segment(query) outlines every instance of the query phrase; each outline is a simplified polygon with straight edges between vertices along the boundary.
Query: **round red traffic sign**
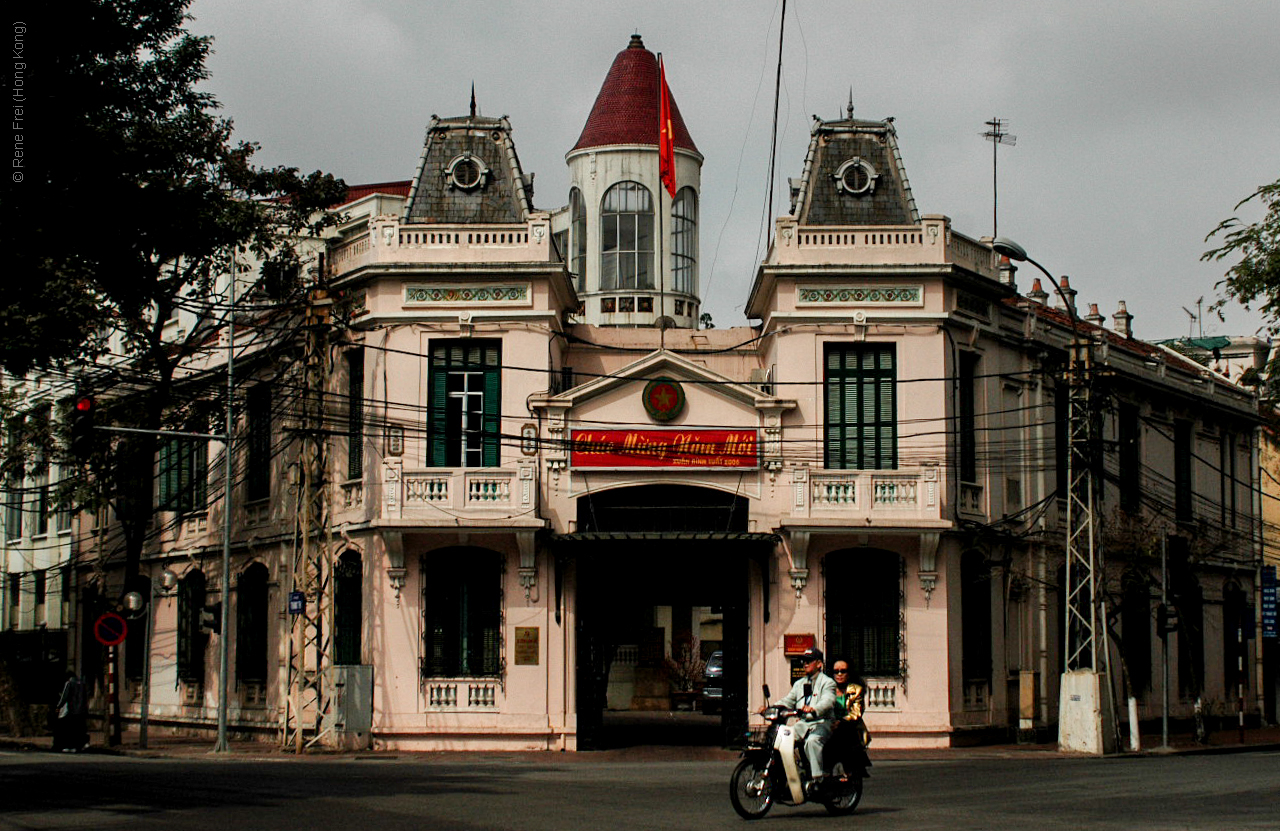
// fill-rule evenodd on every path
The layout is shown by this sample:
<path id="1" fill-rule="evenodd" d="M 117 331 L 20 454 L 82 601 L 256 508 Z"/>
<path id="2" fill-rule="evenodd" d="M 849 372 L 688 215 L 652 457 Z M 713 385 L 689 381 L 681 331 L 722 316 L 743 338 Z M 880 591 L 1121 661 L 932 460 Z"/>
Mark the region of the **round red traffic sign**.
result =
<path id="1" fill-rule="evenodd" d="M 104 613 L 95 621 L 93 629 L 95 638 L 102 644 L 106 646 L 115 646 L 123 642 L 127 636 L 128 626 L 127 621 L 117 613 L 108 611 Z"/>

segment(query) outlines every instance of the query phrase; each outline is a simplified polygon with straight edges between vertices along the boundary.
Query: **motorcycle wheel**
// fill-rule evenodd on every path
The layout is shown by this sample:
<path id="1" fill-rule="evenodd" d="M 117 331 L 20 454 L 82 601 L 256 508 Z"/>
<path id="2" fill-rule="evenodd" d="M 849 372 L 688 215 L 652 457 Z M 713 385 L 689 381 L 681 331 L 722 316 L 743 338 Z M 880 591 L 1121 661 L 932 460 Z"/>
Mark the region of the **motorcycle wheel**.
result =
<path id="1" fill-rule="evenodd" d="M 847 782 L 843 784 L 832 783 L 828 798 L 823 803 L 829 813 L 835 815 L 844 815 L 852 813 L 857 807 L 860 802 L 863 791 L 863 780 L 860 774 L 856 772 L 850 773 L 845 771 L 844 766 L 838 762 L 833 768 L 833 778 L 847 776 Z"/>
<path id="2" fill-rule="evenodd" d="M 745 758 L 735 767 L 730 780 L 730 799 L 734 809 L 741 817 L 748 820 L 763 818 L 773 805 L 772 782 L 765 774 L 768 760 Z"/>

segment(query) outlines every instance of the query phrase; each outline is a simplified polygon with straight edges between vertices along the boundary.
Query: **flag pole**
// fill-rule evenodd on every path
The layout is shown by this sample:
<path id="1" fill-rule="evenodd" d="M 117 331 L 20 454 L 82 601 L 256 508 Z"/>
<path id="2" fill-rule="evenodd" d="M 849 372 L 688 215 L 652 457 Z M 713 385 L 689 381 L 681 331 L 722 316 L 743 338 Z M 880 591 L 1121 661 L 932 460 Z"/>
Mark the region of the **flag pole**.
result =
<path id="1" fill-rule="evenodd" d="M 656 321 L 660 330 L 660 349 L 665 350 L 665 243 L 663 216 L 664 212 L 662 193 L 667 190 L 662 175 L 665 148 L 664 139 L 665 132 L 668 128 L 664 83 L 664 77 L 662 53 L 658 51 L 657 58 L 659 109 L 659 128 L 657 160 L 658 164 L 658 181 L 657 206 L 658 210 L 657 239 L 658 300 Z"/>

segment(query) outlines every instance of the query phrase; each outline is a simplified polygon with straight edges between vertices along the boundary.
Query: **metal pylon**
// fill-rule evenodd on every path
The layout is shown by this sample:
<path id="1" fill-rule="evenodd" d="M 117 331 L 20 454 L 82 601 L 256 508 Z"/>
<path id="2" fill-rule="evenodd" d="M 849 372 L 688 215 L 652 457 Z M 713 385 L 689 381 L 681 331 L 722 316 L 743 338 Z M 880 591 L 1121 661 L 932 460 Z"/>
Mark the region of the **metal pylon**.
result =
<path id="1" fill-rule="evenodd" d="M 302 389 L 299 411 L 298 438 L 297 523 L 291 573 L 292 592 L 300 592 L 304 600 L 301 611 L 290 615 L 288 683 L 282 728 L 282 743 L 298 752 L 322 738 L 324 722 L 335 700 L 328 671 L 332 664 L 331 648 L 333 603 L 327 444 L 325 428 L 325 393 L 331 372 L 329 334 L 331 301 L 321 288 L 312 292 L 305 323 Z"/>
<path id="2" fill-rule="evenodd" d="M 1096 497 L 1095 468 L 1098 435 L 1096 410 L 1092 387 L 1092 343 L 1073 333 L 1068 376 L 1068 436 L 1069 440 L 1068 471 L 1069 490 L 1066 523 L 1066 576 L 1065 621 L 1066 631 L 1065 670 L 1099 670 L 1103 630 L 1099 622 L 1097 580 L 1099 568 L 1095 515 Z"/>

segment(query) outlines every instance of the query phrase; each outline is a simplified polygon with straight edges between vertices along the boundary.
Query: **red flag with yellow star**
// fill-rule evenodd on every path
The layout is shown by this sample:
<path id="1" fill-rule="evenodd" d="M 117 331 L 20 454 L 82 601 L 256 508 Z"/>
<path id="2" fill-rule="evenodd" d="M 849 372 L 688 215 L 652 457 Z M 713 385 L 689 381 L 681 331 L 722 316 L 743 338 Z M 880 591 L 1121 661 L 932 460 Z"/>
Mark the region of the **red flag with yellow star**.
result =
<path id="1" fill-rule="evenodd" d="M 675 169 L 674 138 L 671 120 L 671 98 L 665 75 L 665 68 L 660 54 L 658 58 L 659 65 L 660 129 L 658 145 L 659 151 L 659 174 L 661 183 L 674 200 L 677 190 Z"/>

